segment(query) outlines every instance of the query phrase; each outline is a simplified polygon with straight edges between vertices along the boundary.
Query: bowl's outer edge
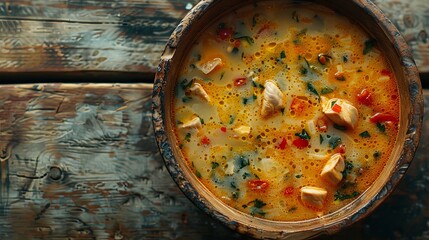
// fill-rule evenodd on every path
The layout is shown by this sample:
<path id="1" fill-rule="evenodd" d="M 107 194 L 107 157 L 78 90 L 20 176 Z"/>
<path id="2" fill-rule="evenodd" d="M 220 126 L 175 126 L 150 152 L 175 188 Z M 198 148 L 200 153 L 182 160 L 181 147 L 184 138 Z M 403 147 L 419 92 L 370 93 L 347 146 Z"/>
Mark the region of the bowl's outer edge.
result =
<path id="1" fill-rule="evenodd" d="M 385 17 L 381 10 L 368 0 L 351 0 L 356 4 L 363 8 L 379 25 L 387 34 L 394 37 L 394 46 L 396 50 L 402 57 L 401 61 L 406 77 L 409 81 L 409 92 L 411 103 L 410 113 L 408 117 L 408 126 L 405 144 L 396 165 L 390 181 L 385 184 L 380 192 L 364 207 L 349 217 L 334 225 L 327 225 L 320 229 L 316 229 L 305 234 L 301 233 L 293 233 L 281 231 L 268 233 L 252 227 L 243 225 L 231 219 L 214 209 L 209 202 L 198 194 L 191 184 L 187 181 L 179 167 L 167 138 L 167 133 L 164 126 L 165 119 L 164 98 L 164 91 L 167 80 L 167 74 L 171 64 L 171 58 L 174 54 L 176 48 L 180 42 L 181 37 L 185 35 L 192 23 L 202 16 L 216 0 L 203 0 L 196 5 L 185 17 L 176 28 L 168 41 L 155 76 L 152 99 L 153 114 L 152 118 L 155 135 L 158 146 L 167 168 L 175 182 L 188 198 L 198 207 L 211 216 L 220 221 L 231 229 L 259 238 L 266 237 L 275 239 L 296 238 L 296 237 L 303 238 L 314 237 L 324 233 L 332 234 L 360 219 L 366 216 L 374 209 L 391 193 L 393 188 L 397 185 L 405 173 L 415 153 L 419 142 L 423 118 L 423 101 L 422 90 L 417 68 L 413 59 L 411 51 L 402 36 L 390 20 Z"/>

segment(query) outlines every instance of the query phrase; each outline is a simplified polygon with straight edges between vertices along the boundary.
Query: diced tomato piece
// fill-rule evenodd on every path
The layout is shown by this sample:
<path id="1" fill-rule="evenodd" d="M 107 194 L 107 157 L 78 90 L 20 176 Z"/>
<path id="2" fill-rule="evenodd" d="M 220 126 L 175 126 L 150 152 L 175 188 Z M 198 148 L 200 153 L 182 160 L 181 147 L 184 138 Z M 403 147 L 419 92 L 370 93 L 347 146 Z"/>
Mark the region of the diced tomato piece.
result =
<path id="1" fill-rule="evenodd" d="M 248 80 L 244 77 L 241 77 L 234 80 L 234 86 L 242 86 L 246 84 L 246 80 Z"/>
<path id="2" fill-rule="evenodd" d="M 344 144 L 339 145 L 336 149 L 336 152 L 341 154 L 345 154 L 346 150 L 346 145 Z"/>
<path id="3" fill-rule="evenodd" d="M 227 130 L 227 128 L 223 126 L 223 128 L 222 126 L 220 130 L 223 132 L 226 132 Z"/>
<path id="4" fill-rule="evenodd" d="M 293 142 L 293 145 L 299 149 L 302 149 L 308 146 L 309 144 L 308 140 L 299 138 L 297 140 L 296 138 Z"/>
<path id="5" fill-rule="evenodd" d="M 211 142 L 209 138 L 205 136 L 201 139 L 201 144 L 205 145 L 209 145 Z"/>
<path id="6" fill-rule="evenodd" d="M 234 32 L 232 28 L 222 28 L 218 30 L 218 34 L 219 38 L 223 40 L 227 40 L 227 39 L 231 38 L 231 37 L 233 33 Z"/>
<path id="7" fill-rule="evenodd" d="M 325 118 L 322 117 L 318 119 L 316 123 L 318 130 L 322 132 L 326 132 L 328 128 L 328 124 Z"/>
<path id="8" fill-rule="evenodd" d="M 265 180 L 255 179 L 251 180 L 249 180 L 247 184 L 250 189 L 254 191 L 266 191 L 269 186 L 269 182 Z"/>
<path id="9" fill-rule="evenodd" d="M 343 110 L 342 109 L 340 105 L 336 104 L 334 104 L 332 108 L 333 111 L 339 113 Z"/>
<path id="10" fill-rule="evenodd" d="M 385 122 L 397 122 L 397 119 L 393 116 L 389 114 L 385 113 L 376 113 L 376 114 L 371 117 L 370 116 L 370 121 L 374 123 Z"/>
<path id="11" fill-rule="evenodd" d="M 357 98 L 360 103 L 364 105 L 368 105 L 367 106 L 371 104 L 372 102 L 372 94 L 366 89 L 362 89 L 360 93 L 357 94 Z"/>
<path id="12" fill-rule="evenodd" d="M 285 138 L 284 137 L 279 145 L 279 147 L 282 151 L 283 150 L 286 148 L 287 143 Z"/>
<path id="13" fill-rule="evenodd" d="M 306 104 L 305 106 L 305 101 L 301 99 L 297 98 L 294 98 L 291 104 L 290 109 L 296 113 L 299 114 L 303 112 L 305 108 Z"/>
<path id="14" fill-rule="evenodd" d="M 294 187 L 290 186 L 288 187 L 286 187 L 283 193 L 284 193 L 285 196 L 289 196 L 293 194 L 294 190 Z"/>

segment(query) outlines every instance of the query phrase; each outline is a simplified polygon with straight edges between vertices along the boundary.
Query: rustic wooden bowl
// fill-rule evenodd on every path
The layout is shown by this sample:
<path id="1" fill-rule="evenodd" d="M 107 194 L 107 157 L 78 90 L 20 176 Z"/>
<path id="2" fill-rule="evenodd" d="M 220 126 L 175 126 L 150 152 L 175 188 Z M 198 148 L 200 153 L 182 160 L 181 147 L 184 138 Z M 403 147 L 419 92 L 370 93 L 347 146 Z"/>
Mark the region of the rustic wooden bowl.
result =
<path id="1" fill-rule="evenodd" d="M 173 131 L 172 113 L 175 87 L 182 60 L 201 31 L 227 9 L 233 9 L 243 4 L 257 1 L 255 0 L 203 0 L 193 8 L 177 27 L 170 38 L 161 59 L 155 79 L 153 93 L 153 121 L 156 139 L 168 170 L 180 188 L 191 201 L 211 216 L 219 220 L 229 227 L 238 231 L 258 238 L 283 239 L 300 239 L 313 237 L 323 234 L 332 234 L 364 217 L 374 210 L 393 190 L 406 171 L 414 156 L 419 140 L 423 114 L 423 100 L 419 75 L 410 51 L 400 33 L 375 5 L 365 0 L 351 0 L 347 1 L 335 0 L 312 0 L 335 10 L 345 16 L 349 17 L 361 25 L 375 39 L 390 61 L 397 79 L 401 102 L 400 127 L 397 143 L 393 148 L 392 155 L 383 171 L 373 185 L 351 203 L 335 212 L 315 219 L 289 222 L 267 220 L 253 217 L 227 206 L 204 187 L 186 164 L 179 148 L 176 137 Z"/>

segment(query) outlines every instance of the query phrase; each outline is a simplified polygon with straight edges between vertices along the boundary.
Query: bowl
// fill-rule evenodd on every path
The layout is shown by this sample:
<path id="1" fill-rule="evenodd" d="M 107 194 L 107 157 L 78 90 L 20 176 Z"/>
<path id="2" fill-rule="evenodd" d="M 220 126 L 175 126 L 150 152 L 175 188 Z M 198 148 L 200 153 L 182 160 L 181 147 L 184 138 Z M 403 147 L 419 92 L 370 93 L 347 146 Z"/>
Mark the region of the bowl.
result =
<path id="1" fill-rule="evenodd" d="M 293 1 L 294 5 L 304 2 L 314 2 L 325 6 L 349 18 L 360 26 L 376 40 L 379 47 L 390 63 L 396 77 L 400 101 L 399 129 L 397 138 L 390 157 L 379 176 L 368 189 L 347 205 L 332 213 L 319 217 L 306 220 L 292 221 L 274 221 L 255 217 L 232 208 L 216 197 L 199 181 L 196 175 L 188 166 L 181 152 L 177 137 L 174 133 L 173 103 L 175 98 L 175 85 L 185 57 L 194 41 L 205 28 L 225 13 L 225 9 L 235 9 L 245 4 L 260 2 L 253 0 L 203 0 L 194 7 L 177 26 L 170 38 L 162 55 L 156 74 L 153 90 L 153 123 L 157 143 L 166 166 L 172 177 L 182 191 L 195 205 L 214 218 L 220 221 L 230 228 L 253 237 L 271 239 L 302 239 L 314 237 L 325 234 L 333 234 L 368 215 L 391 194 L 397 184 L 404 175 L 413 158 L 419 141 L 423 114 L 423 100 L 419 74 L 413 59 L 412 54 L 405 41 L 395 27 L 372 2 L 359 0 L 343 1 L 336 0 Z"/>

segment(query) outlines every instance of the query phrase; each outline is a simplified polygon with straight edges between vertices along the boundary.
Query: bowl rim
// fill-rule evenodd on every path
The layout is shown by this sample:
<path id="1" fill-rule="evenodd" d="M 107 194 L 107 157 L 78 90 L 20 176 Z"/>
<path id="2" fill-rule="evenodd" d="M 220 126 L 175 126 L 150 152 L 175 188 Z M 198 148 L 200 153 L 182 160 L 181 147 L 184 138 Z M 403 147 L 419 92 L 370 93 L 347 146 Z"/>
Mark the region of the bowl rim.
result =
<path id="1" fill-rule="evenodd" d="M 385 17 L 381 10 L 369 1 L 353 0 L 349 1 L 358 7 L 362 8 L 379 26 L 383 30 L 385 35 L 391 36 L 395 50 L 401 58 L 401 65 L 405 78 L 408 82 L 408 92 L 411 103 L 407 121 L 405 141 L 400 153 L 400 157 L 395 161 L 396 166 L 390 173 L 389 180 L 383 183 L 381 190 L 361 208 L 355 211 L 347 219 L 341 218 L 333 224 L 325 224 L 319 228 L 296 231 L 272 231 L 262 230 L 254 226 L 241 224 L 238 219 L 232 219 L 215 208 L 206 198 L 201 195 L 187 179 L 173 153 L 172 147 L 167 135 L 173 133 L 168 133 L 165 127 L 166 121 L 165 104 L 171 104 L 164 101 L 166 87 L 168 80 L 168 72 L 173 64 L 171 60 L 176 48 L 180 46 L 180 40 L 182 36 L 186 35 L 193 23 L 198 20 L 217 3 L 223 0 L 202 0 L 186 15 L 174 30 L 166 45 L 156 72 L 153 88 L 152 101 L 152 107 L 153 111 L 152 120 L 156 140 L 167 169 L 174 180 L 184 194 L 199 208 L 212 217 L 218 220 L 233 230 L 256 237 L 281 238 L 301 238 L 314 237 L 321 234 L 332 234 L 366 216 L 376 208 L 393 190 L 402 178 L 412 160 L 419 143 L 423 118 L 423 102 L 422 89 L 418 71 L 412 56 L 412 52 L 399 32 L 390 20 Z M 296 2 L 315 2 L 320 4 L 319 0 L 293 1 Z M 358 198 L 341 209 L 345 208 L 360 198 Z M 292 221 L 295 222 L 304 222 L 310 220 Z M 270 223 L 271 220 L 261 219 Z M 249 4 L 256 0 L 249 0 Z"/>

